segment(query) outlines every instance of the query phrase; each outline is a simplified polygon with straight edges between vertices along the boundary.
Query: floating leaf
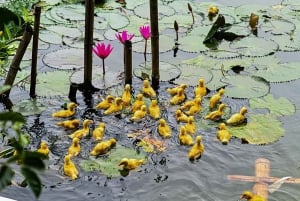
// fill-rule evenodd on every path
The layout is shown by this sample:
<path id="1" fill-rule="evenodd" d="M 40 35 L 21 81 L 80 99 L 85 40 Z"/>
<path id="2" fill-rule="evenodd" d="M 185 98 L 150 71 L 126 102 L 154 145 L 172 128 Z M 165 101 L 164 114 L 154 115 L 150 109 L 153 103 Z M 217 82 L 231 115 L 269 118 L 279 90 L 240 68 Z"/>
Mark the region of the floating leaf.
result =
<path id="1" fill-rule="evenodd" d="M 21 113 L 25 116 L 29 116 L 39 114 L 43 112 L 47 107 L 40 102 L 35 99 L 30 99 L 28 100 L 24 100 L 13 105 L 13 111 Z"/>
<path id="2" fill-rule="evenodd" d="M 125 27 L 130 23 L 128 18 L 126 15 L 119 13 L 110 12 L 106 12 L 100 11 L 102 12 L 96 12 L 96 15 L 102 20 L 100 21 L 95 20 L 95 22 L 100 24 L 100 25 L 99 27 L 96 23 L 95 27 L 99 29 L 101 27 L 102 29 L 109 28 L 107 27 L 102 27 L 101 25 L 103 24 L 106 25 L 115 30 L 121 29 Z"/>
<path id="3" fill-rule="evenodd" d="M 222 79 L 222 81 L 228 84 L 225 90 L 225 95 L 230 97 L 237 98 L 250 98 L 259 97 L 263 96 L 269 92 L 269 85 L 265 80 L 258 77 L 252 77 L 240 75 L 235 75 L 237 76 L 226 76 L 226 77 Z"/>
<path id="4" fill-rule="evenodd" d="M 134 9 L 134 13 L 138 16 L 145 19 L 150 19 L 150 13 L 149 2 L 142 4 L 135 7 Z M 164 16 L 170 16 L 175 14 L 175 10 L 171 7 L 166 5 L 159 4 L 158 7 L 158 19 L 160 19 Z"/>
<path id="5" fill-rule="evenodd" d="M 72 25 L 72 22 L 76 24 L 75 22 L 82 21 L 86 20 L 85 19 L 85 9 L 84 5 L 78 4 L 70 4 L 66 5 L 61 5 L 56 7 L 52 7 L 50 11 L 49 9 L 46 13 L 46 16 L 50 19 L 58 23 Z"/>
<path id="6" fill-rule="evenodd" d="M 265 108 L 269 109 L 270 113 L 271 114 L 277 116 L 291 115 L 295 113 L 295 105 L 293 104 L 287 99 L 283 97 L 281 97 L 277 99 L 274 98 L 272 94 L 269 94 L 261 98 L 253 98 L 249 100 L 250 107 L 253 108 Z"/>
<path id="7" fill-rule="evenodd" d="M 197 57 L 185 60 L 182 61 L 183 64 L 193 65 L 198 66 L 202 68 L 209 68 L 207 69 L 215 68 L 215 66 L 216 66 L 218 62 L 217 60 L 207 56 L 203 55 L 198 55 Z"/>
<path id="8" fill-rule="evenodd" d="M 281 125 L 281 122 L 274 117 L 274 116 L 269 114 L 267 115 L 259 114 L 257 115 L 249 114 L 247 119 L 248 121 L 246 125 L 235 127 L 229 127 L 229 132 L 230 130 L 231 135 L 246 141 L 251 144 L 257 144 L 257 145 L 273 143 L 274 142 L 284 135 L 284 130 Z"/>
<path id="9" fill-rule="evenodd" d="M 82 33 L 78 28 L 74 28 L 61 25 L 57 25 L 53 26 L 47 26 L 46 29 L 59 34 L 60 35 L 71 37 L 79 37 L 83 34 Z"/>
<path id="10" fill-rule="evenodd" d="M 161 53 L 166 52 L 172 50 L 172 49 L 174 45 L 174 39 L 167 35 L 160 35 L 159 38 L 159 52 Z M 136 52 L 143 53 L 144 53 L 145 46 L 145 42 L 143 39 L 142 41 L 135 43 L 132 46 L 132 50 Z M 147 53 L 151 53 L 151 40 L 148 40 L 147 43 Z"/>
<path id="11" fill-rule="evenodd" d="M 117 177 L 121 175 L 120 174 L 121 167 L 118 166 L 119 162 L 122 158 L 127 158 L 144 159 L 145 155 L 141 152 L 139 153 L 134 149 L 128 148 L 121 146 L 116 145 L 116 149 L 112 149 L 110 154 L 108 158 L 100 158 L 102 157 L 97 158 L 91 157 L 87 160 L 81 161 L 80 166 L 83 170 L 88 171 L 92 171 L 96 170 L 100 171 L 105 175 L 113 177 Z"/>
<path id="12" fill-rule="evenodd" d="M 191 35 L 179 39 L 179 49 L 188 52 L 195 52 L 195 53 L 199 52 L 203 52 L 208 50 L 208 48 L 201 42 L 204 40 L 205 36 L 197 36 Z"/>
<path id="13" fill-rule="evenodd" d="M 62 35 L 59 34 L 55 32 L 48 30 L 41 30 L 39 33 L 39 39 L 42 41 L 47 43 L 61 45 L 62 43 Z"/>
<path id="14" fill-rule="evenodd" d="M 265 20 L 263 25 L 262 26 L 262 31 L 269 32 L 275 35 L 287 34 L 291 34 L 296 28 L 295 24 L 287 20 L 281 19 L 274 20 L 270 19 L 272 20 Z"/>
<path id="15" fill-rule="evenodd" d="M 224 76 L 221 70 L 222 69 L 216 70 L 213 69 L 211 70 L 210 71 L 212 75 L 212 79 L 206 84 L 206 87 L 210 89 L 211 90 L 215 90 L 225 87 L 226 85 L 228 85 L 220 80 L 224 79 Z"/>
<path id="16" fill-rule="evenodd" d="M 271 40 L 275 41 L 279 46 L 279 50 L 284 51 L 296 51 L 300 50 L 300 42 L 297 37 L 296 37 L 289 35 L 275 35 L 271 37 Z"/>

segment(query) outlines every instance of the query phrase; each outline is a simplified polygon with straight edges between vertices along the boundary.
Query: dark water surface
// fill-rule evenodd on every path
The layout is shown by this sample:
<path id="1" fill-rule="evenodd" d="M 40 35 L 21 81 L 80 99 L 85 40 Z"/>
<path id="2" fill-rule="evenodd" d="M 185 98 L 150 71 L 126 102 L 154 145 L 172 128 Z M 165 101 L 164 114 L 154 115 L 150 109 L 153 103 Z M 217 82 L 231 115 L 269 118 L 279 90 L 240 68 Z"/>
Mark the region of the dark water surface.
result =
<path id="1" fill-rule="evenodd" d="M 296 114 L 281 118 L 286 135 L 278 141 L 272 144 L 261 146 L 242 144 L 240 140 L 234 139 L 226 146 L 222 146 L 215 140 L 215 128 L 201 130 L 202 138 L 205 145 L 205 152 L 200 160 L 192 163 L 187 158 L 188 148 L 179 145 L 176 137 L 178 132 L 177 128 L 173 129 L 174 136 L 168 143 L 168 148 L 164 153 L 148 155 L 148 162 L 137 171 L 133 171 L 126 177 L 109 178 L 98 172 L 92 172 L 86 173 L 80 170 L 80 178 L 74 181 L 70 180 L 63 175 L 62 171 L 63 157 L 70 142 L 64 131 L 55 126 L 56 120 L 50 118 L 52 112 L 58 110 L 61 103 L 67 100 L 63 98 L 59 99 L 45 99 L 45 104 L 50 107 L 39 116 L 28 117 L 27 131 L 36 136 L 32 146 L 36 148 L 41 139 L 51 142 L 51 152 L 50 159 L 47 163 L 48 169 L 41 177 L 44 186 L 39 201 L 75 201 L 90 200 L 107 201 L 111 200 L 148 201 L 188 201 L 192 200 L 203 201 L 236 201 L 244 190 L 252 189 L 253 184 L 240 181 L 228 181 L 227 175 L 236 174 L 253 176 L 254 172 L 254 161 L 258 158 L 268 158 L 271 164 L 270 175 L 276 177 L 300 177 L 300 145 L 299 125 L 300 115 L 300 97 L 299 93 L 300 79 L 285 83 L 271 84 L 270 92 L 276 97 L 287 97 L 296 107 Z M 99 117 L 92 113 L 85 114 L 97 121 L 117 122 L 111 125 L 107 124 L 107 136 L 116 137 L 122 145 L 131 145 L 132 141 L 125 136 L 129 130 L 141 125 L 130 125 L 126 122 L 115 117 Z M 283 184 L 279 190 L 269 195 L 269 201 L 295 201 L 300 200 L 300 184 Z M 26 188 L 11 186 L 2 191 L 0 195 L 22 201 L 31 201 L 35 200 L 30 190 Z M 242 5 L 251 3 L 265 5 L 273 5 L 281 2 L 273 0 L 262 1 L 254 0 L 250 1 L 224 0 L 214 1 L 226 5 Z M 88 157 L 88 150 L 92 147 L 90 139 L 83 139 L 81 146 L 89 149 L 82 152 L 78 158 L 74 158 L 75 163 L 81 159 Z M 276 53 L 284 61 L 300 61 L 299 53 Z M 14 88 L 12 100 L 16 101 L 28 97 L 27 93 Z M 82 114 L 87 108 L 83 98 L 79 92 L 78 97 L 79 107 L 78 111 Z M 236 111 L 240 106 L 249 104 L 246 100 L 238 100 L 232 109 Z M 175 124 L 172 107 L 164 115 Z M 161 94 L 170 84 L 163 82 L 159 90 Z M 176 60 L 187 59 L 186 55 L 178 53 Z M 136 78 L 133 85 L 139 88 L 142 82 Z M 165 59 L 172 58 L 171 52 L 161 56 Z M 98 102 L 96 94 L 93 101 Z M 192 88 L 187 93 L 192 94 Z M 167 99 L 161 95 L 160 99 Z"/>

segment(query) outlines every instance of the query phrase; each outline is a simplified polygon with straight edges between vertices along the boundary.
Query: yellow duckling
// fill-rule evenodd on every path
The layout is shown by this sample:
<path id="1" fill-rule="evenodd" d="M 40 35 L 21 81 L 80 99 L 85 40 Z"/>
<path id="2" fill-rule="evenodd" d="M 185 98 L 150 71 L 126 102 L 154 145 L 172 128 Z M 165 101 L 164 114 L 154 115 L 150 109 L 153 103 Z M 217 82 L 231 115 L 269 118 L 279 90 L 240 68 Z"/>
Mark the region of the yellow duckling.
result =
<path id="1" fill-rule="evenodd" d="M 75 156 L 77 156 L 80 152 L 81 148 L 80 145 L 79 141 L 80 142 L 79 138 L 75 137 L 76 138 L 73 138 L 71 146 L 68 148 L 68 155 Z"/>
<path id="2" fill-rule="evenodd" d="M 126 84 L 124 90 L 123 94 L 122 95 L 123 106 L 128 107 L 130 105 L 131 101 L 131 88 L 129 84 Z"/>
<path id="3" fill-rule="evenodd" d="M 108 109 L 104 111 L 105 116 L 106 115 L 114 113 L 119 112 L 123 109 L 123 102 L 121 98 L 119 97 L 117 98 L 116 98 L 114 102 Z"/>
<path id="4" fill-rule="evenodd" d="M 48 144 L 45 142 L 41 142 L 40 147 L 37 151 L 38 152 L 42 154 L 43 154 L 48 157 L 49 153 L 49 151 Z"/>
<path id="5" fill-rule="evenodd" d="M 199 158 L 200 158 L 204 151 L 204 146 L 202 142 L 202 138 L 199 134 L 196 138 L 196 143 L 193 145 L 188 154 L 189 159 L 191 160 L 195 160 Z"/>
<path id="6" fill-rule="evenodd" d="M 223 145 L 227 145 L 231 138 L 231 136 L 225 124 L 224 123 L 220 123 L 219 125 L 219 129 L 217 133 L 217 137 L 221 142 Z"/>
<path id="7" fill-rule="evenodd" d="M 165 138 L 170 138 L 171 136 L 171 130 L 169 126 L 167 124 L 165 120 L 161 118 L 159 121 L 158 129 L 158 133 L 161 134 L 159 135 Z"/>
<path id="8" fill-rule="evenodd" d="M 72 120 L 68 120 L 60 122 L 59 122 L 55 125 L 60 126 L 61 126 L 65 128 L 70 129 L 78 128 L 80 123 L 80 120 L 78 119 L 74 119 Z"/>
<path id="9" fill-rule="evenodd" d="M 156 119 L 160 118 L 161 114 L 160 108 L 158 104 L 157 100 L 151 100 L 151 103 L 148 109 L 149 109 L 149 113 L 152 118 Z"/>
<path id="10" fill-rule="evenodd" d="M 210 6 L 208 9 L 208 15 L 211 16 L 216 16 L 218 14 L 219 10 L 216 6 Z"/>
<path id="11" fill-rule="evenodd" d="M 267 200 L 263 197 L 259 195 L 256 195 L 249 191 L 244 191 L 242 195 L 241 194 L 240 199 L 246 199 L 248 201 L 265 201 Z"/>
<path id="12" fill-rule="evenodd" d="M 217 110 L 211 112 L 204 117 L 204 119 L 209 119 L 215 121 L 221 118 L 224 113 L 224 112 L 226 105 L 222 103 L 222 104 L 219 105 Z"/>
<path id="13" fill-rule="evenodd" d="M 181 105 L 180 108 L 182 110 L 189 110 L 195 103 L 195 99 L 191 99 L 193 100 L 185 101 L 187 102 L 183 103 L 182 107 Z"/>
<path id="14" fill-rule="evenodd" d="M 142 91 L 145 96 L 154 97 L 156 96 L 156 93 L 149 83 L 149 80 L 145 79 L 143 82 L 143 86 Z"/>
<path id="15" fill-rule="evenodd" d="M 88 119 L 87 119 L 85 120 L 84 120 L 83 124 L 83 128 L 78 130 L 74 132 L 70 135 L 68 136 L 71 138 L 75 138 L 75 137 L 79 138 L 79 139 L 88 135 L 90 130 L 89 126 L 91 126 L 89 125 L 93 123 L 93 121 Z"/>
<path id="16" fill-rule="evenodd" d="M 104 135 L 105 129 L 105 124 L 106 123 L 102 122 L 97 126 L 99 127 L 96 127 L 93 131 L 92 135 L 94 140 L 97 141 L 99 141 L 97 140 L 101 141 Z"/>
<path id="17" fill-rule="evenodd" d="M 60 110 L 56 112 L 55 111 L 52 115 L 52 117 L 59 117 L 63 118 L 70 117 L 74 115 L 76 111 L 76 107 L 78 106 L 76 103 L 72 102 L 68 104 L 68 106 L 67 110 Z"/>
<path id="18" fill-rule="evenodd" d="M 195 134 L 196 132 L 196 126 L 194 122 L 194 116 L 189 116 L 188 119 L 188 121 L 185 126 L 186 130 L 187 133 L 190 134 Z"/>
<path id="19" fill-rule="evenodd" d="M 176 95 L 179 88 L 182 88 L 184 91 L 188 86 L 186 84 L 182 84 L 178 86 L 173 88 L 167 88 L 167 92 L 172 96 Z"/>
<path id="20" fill-rule="evenodd" d="M 126 170 L 132 170 L 137 168 L 145 163 L 145 159 L 132 159 L 125 158 L 121 159 L 118 165 L 121 166 L 123 166 L 123 169 Z"/>
<path id="21" fill-rule="evenodd" d="M 64 167 L 63 165 L 64 174 L 73 179 L 77 179 L 79 173 L 75 165 L 71 160 L 71 155 L 66 155 L 64 158 Z"/>
<path id="22" fill-rule="evenodd" d="M 246 107 L 242 107 L 239 112 L 240 113 L 236 113 L 231 116 L 226 122 L 227 124 L 236 125 L 240 123 L 244 122 L 245 118 L 245 114 L 247 113 L 247 109 Z"/>
<path id="23" fill-rule="evenodd" d="M 201 98 L 207 94 L 207 90 L 205 84 L 204 79 L 201 78 L 200 80 L 199 78 L 198 85 L 194 90 L 194 93 L 196 98 L 199 97 Z"/>
<path id="24" fill-rule="evenodd" d="M 181 126 L 180 129 L 179 135 L 178 135 L 180 142 L 180 144 L 185 145 L 191 145 L 195 142 L 193 142 L 193 138 L 188 134 L 187 134 L 185 126 Z"/>
<path id="25" fill-rule="evenodd" d="M 105 99 L 105 100 L 102 101 L 96 105 L 96 107 L 97 109 L 101 109 L 105 110 L 109 108 L 113 103 L 115 98 L 111 95 L 107 95 Z"/>
<path id="26" fill-rule="evenodd" d="M 146 105 L 142 105 L 140 109 L 134 112 L 133 116 L 129 119 L 132 121 L 136 121 L 140 120 L 145 117 L 147 113 L 147 109 Z"/>
<path id="27" fill-rule="evenodd" d="M 177 94 L 173 96 L 170 100 L 170 104 L 175 105 L 182 103 L 185 99 L 186 97 L 183 89 L 182 88 L 178 88 L 177 93 Z"/>
<path id="28" fill-rule="evenodd" d="M 188 123 L 188 116 L 184 114 L 181 110 L 179 110 L 179 109 L 175 111 L 175 117 L 177 121 L 186 123 L 187 121 Z"/>
<path id="29" fill-rule="evenodd" d="M 143 99 L 143 94 L 138 94 L 136 99 L 132 106 L 131 111 L 132 109 L 132 113 L 133 113 L 138 110 L 139 110 L 142 105 L 145 105 L 145 103 Z"/>
<path id="30" fill-rule="evenodd" d="M 186 113 L 188 115 L 194 115 L 200 112 L 202 108 L 201 105 L 201 101 L 202 101 L 200 97 L 196 98 L 195 97 L 194 103 Z"/>
<path id="31" fill-rule="evenodd" d="M 223 95 L 225 91 L 222 87 L 218 92 L 211 97 L 209 101 L 209 108 L 212 109 L 219 103 L 222 95 Z"/>
<path id="32" fill-rule="evenodd" d="M 95 156 L 105 154 L 110 151 L 112 147 L 116 145 L 116 139 L 112 138 L 106 141 L 101 142 L 95 145 L 95 146 L 90 153 L 90 155 Z"/>

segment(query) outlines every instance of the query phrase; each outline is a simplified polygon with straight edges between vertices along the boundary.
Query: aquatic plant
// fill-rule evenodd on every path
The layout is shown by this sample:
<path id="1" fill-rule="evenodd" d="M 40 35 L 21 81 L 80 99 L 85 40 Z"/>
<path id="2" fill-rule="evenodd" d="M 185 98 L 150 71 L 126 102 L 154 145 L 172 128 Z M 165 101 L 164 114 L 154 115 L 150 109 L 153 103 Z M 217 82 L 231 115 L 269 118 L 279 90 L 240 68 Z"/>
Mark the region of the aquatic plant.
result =
<path id="1" fill-rule="evenodd" d="M 134 34 L 131 34 L 129 33 L 125 30 L 124 30 L 120 33 L 116 33 L 115 35 L 118 40 L 123 44 L 125 44 L 126 39 L 127 40 L 131 41 L 134 36 Z"/>
<path id="2" fill-rule="evenodd" d="M 107 58 L 109 56 L 113 49 L 109 43 L 106 47 L 105 43 L 101 42 L 103 43 L 98 43 L 93 47 L 93 51 L 98 57 L 102 59 L 103 74 L 105 74 L 105 66 L 104 62 L 105 58 Z"/>
<path id="3" fill-rule="evenodd" d="M 141 34 L 145 41 L 144 57 L 146 63 L 146 59 L 147 45 L 147 41 L 151 35 L 151 33 L 150 26 L 148 25 L 144 25 L 140 27 L 139 30 Z"/>

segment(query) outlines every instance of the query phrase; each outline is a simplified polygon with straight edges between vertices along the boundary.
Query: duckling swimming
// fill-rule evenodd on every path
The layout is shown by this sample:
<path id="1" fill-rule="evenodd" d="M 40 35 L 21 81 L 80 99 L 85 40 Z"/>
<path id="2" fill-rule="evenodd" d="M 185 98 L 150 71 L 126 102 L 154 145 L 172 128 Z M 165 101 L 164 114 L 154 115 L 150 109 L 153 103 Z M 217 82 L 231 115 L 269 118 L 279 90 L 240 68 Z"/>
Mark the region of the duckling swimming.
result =
<path id="1" fill-rule="evenodd" d="M 175 105 L 182 103 L 185 99 L 186 97 L 183 89 L 182 88 L 178 88 L 177 93 L 177 94 L 173 96 L 170 100 L 170 104 Z"/>
<path id="2" fill-rule="evenodd" d="M 37 151 L 38 152 L 45 155 L 47 158 L 49 154 L 49 151 L 48 144 L 45 142 L 41 142 L 40 147 Z"/>
<path id="3" fill-rule="evenodd" d="M 55 125 L 60 126 L 61 126 L 65 128 L 70 129 L 78 128 L 80 123 L 80 120 L 78 119 L 74 119 L 72 120 L 67 120 L 60 122 L 59 122 Z"/>
<path id="4" fill-rule="evenodd" d="M 151 100 L 151 103 L 148 109 L 149 109 L 149 114 L 152 118 L 156 119 L 160 118 L 161 114 L 160 108 L 158 104 L 157 100 Z"/>
<path id="5" fill-rule="evenodd" d="M 247 113 L 247 109 L 246 107 L 242 107 L 239 112 L 240 113 L 236 113 L 231 116 L 226 122 L 227 124 L 236 125 L 244 122 L 245 118 L 245 114 Z"/>
<path id="6" fill-rule="evenodd" d="M 196 143 L 193 145 L 188 154 L 189 159 L 191 160 L 195 160 L 199 158 L 203 154 L 204 150 L 204 146 L 202 142 L 202 138 L 199 134 L 196 138 Z"/>
<path id="7" fill-rule="evenodd" d="M 93 123 L 93 121 L 88 119 L 87 119 L 85 120 L 84 120 L 83 124 L 83 128 L 78 130 L 77 130 L 70 135 L 68 136 L 71 138 L 75 138 L 75 137 L 79 138 L 79 139 L 88 135 L 90 130 L 89 126 L 91 126 L 89 125 Z"/>
<path id="8" fill-rule="evenodd" d="M 193 100 L 189 100 L 185 102 L 184 102 L 182 106 L 180 106 L 180 110 L 189 110 L 194 104 L 195 106 L 195 99 L 191 99 Z"/>
<path id="9" fill-rule="evenodd" d="M 198 85 L 199 86 L 195 87 L 194 92 L 196 98 L 199 97 L 201 98 L 207 94 L 207 90 L 205 84 L 204 79 L 201 78 L 200 80 L 199 78 Z"/>
<path id="10" fill-rule="evenodd" d="M 151 97 L 155 97 L 156 95 L 156 93 L 149 83 L 149 80 L 145 79 L 143 82 L 143 86 L 142 91 L 145 96 Z"/>
<path id="11" fill-rule="evenodd" d="M 184 114 L 181 110 L 179 110 L 179 109 L 175 111 L 175 117 L 177 121 L 186 123 L 187 121 L 188 123 L 188 116 Z"/>
<path id="12" fill-rule="evenodd" d="M 133 104 L 131 110 L 132 110 L 132 114 L 133 113 L 138 110 L 139 110 L 142 105 L 145 105 L 145 103 L 143 99 L 143 94 L 138 94 L 136 99 Z"/>
<path id="13" fill-rule="evenodd" d="M 195 97 L 194 103 L 186 113 L 188 115 L 194 115 L 200 112 L 202 108 L 201 105 L 201 101 L 202 101 L 200 97 L 196 98 Z"/>
<path id="14" fill-rule="evenodd" d="M 63 118 L 70 117 L 74 115 L 76 111 L 76 107 L 78 106 L 76 103 L 72 102 L 68 104 L 68 106 L 67 110 L 60 110 L 56 112 L 55 111 L 52 115 L 52 117 L 59 117 Z"/>
<path id="15" fill-rule="evenodd" d="M 96 107 L 97 109 L 101 109 L 105 110 L 109 108 L 113 103 L 115 98 L 111 95 L 107 95 L 105 99 L 105 100 L 102 101 L 96 105 Z"/>
<path id="16" fill-rule="evenodd" d="M 95 146 L 90 153 L 90 155 L 94 156 L 101 155 L 108 153 L 111 149 L 113 147 L 116 145 L 116 139 L 112 138 L 106 141 L 101 142 L 95 145 Z"/>
<path id="17" fill-rule="evenodd" d="M 122 95 L 123 106 L 128 107 L 130 105 L 131 101 L 131 88 L 129 84 L 126 84 L 124 90 L 123 94 Z"/>
<path id="18" fill-rule="evenodd" d="M 105 116 L 106 115 L 122 111 L 123 107 L 123 102 L 121 98 L 119 97 L 117 97 L 114 102 L 108 109 L 104 111 Z"/>
<path id="19" fill-rule="evenodd" d="M 133 116 L 129 119 L 132 121 L 136 121 L 140 120 L 145 117 L 147 113 L 147 109 L 146 105 L 142 105 L 140 109 L 134 112 Z"/>
<path id="20" fill-rule="evenodd" d="M 231 136 L 225 124 L 224 123 L 220 123 L 219 126 L 219 130 L 217 132 L 217 137 L 221 142 L 224 145 L 228 144 L 229 140 L 230 142 Z"/>
<path id="21" fill-rule="evenodd" d="M 64 174 L 66 175 L 72 179 L 77 179 L 79 173 L 75 165 L 71 160 L 71 155 L 66 155 L 64 159 L 64 167 L 63 165 Z"/>
<path id="22" fill-rule="evenodd" d="M 193 142 L 193 138 L 188 134 L 187 134 L 185 126 L 181 126 L 180 128 L 180 132 L 178 136 L 180 141 L 180 144 L 185 145 L 191 145 L 195 142 Z"/>
<path id="23" fill-rule="evenodd" d="M 215 121 L 220 119 L 224 113 L 224 112 L 226 105 L 222 103 L 222 105 L 221 103 L 218 107 L 218 110 L 213 111 L 209 113 L 209 114 L 204 117 L 204 119 L 209 119 Z"/>
<path id="24" fill-rule="evenodd" d="M 123 166 L 123 169 L 126 170 L 132 170 L 137 168 L 145 163 L 145 159 L 132 159 L 125 158 L 121 159 L 118 165 L 121 166 Z"/>
<path id="25" fill-rule="evenodd" d="M 179 88 L 182 88 L 184 91 L 187 87 L 187 85 L 186 84 L 182 84 L 178 86 L 173 88 L 167 88 L 167 92 L 172 96 L 176 95 Z"/>
<path id="26" fill-rule="evenodd" d="M 211 97 L 209 101 L 209 108 L 212 109 L 220 102 L 221 97 L 225 92 L 225 91 L 222 87 L 218 92 Z"/>
<path id="27" fill-rule="evenodd" d="M 96 127 L 93 131 L 92 135 L 94 140 L 97 141 L 101 141 L 104 135 L 105 129 L 105 124 L 104 122 L 100 122 L 98 126 L 99 127 Z"/>
<path id="28" fill-rule="evenodd" d="M 266 201 L 266 199 L 259 195 L 256 195 L 249 191 L 244 191 L 242 195 L 241 194 L 240 199 L 246 199 L 248 201 Z"/>
<path id="29" fill-rule="evenodd" d="M 171 136 L 171 130 L 169 126 L 167 124 L 165 120 L 161 118 L 159 121 L 158 129 L 158 133 L 161 134 L 159 135 L 165 138 L 170 138 Z"/>
<path id="30" fill-rule="evenodd" d="M 188 134 L 195 134 L 196 132 L 196 126 L 194 122 L 194 116 L 190 116 L 188 117 L 188 121 L 185 125 L 186 131 Z"/>
<path id="31" fill-rule="evenodd" d="M 81 148 L 79 142 L 80 142 L 79 138 L 75 137 L 76 138 L 73 138 L 71 146 L 68 148 L 68 155 L 75 156 L 77 156 L 80 152 Z"/>

